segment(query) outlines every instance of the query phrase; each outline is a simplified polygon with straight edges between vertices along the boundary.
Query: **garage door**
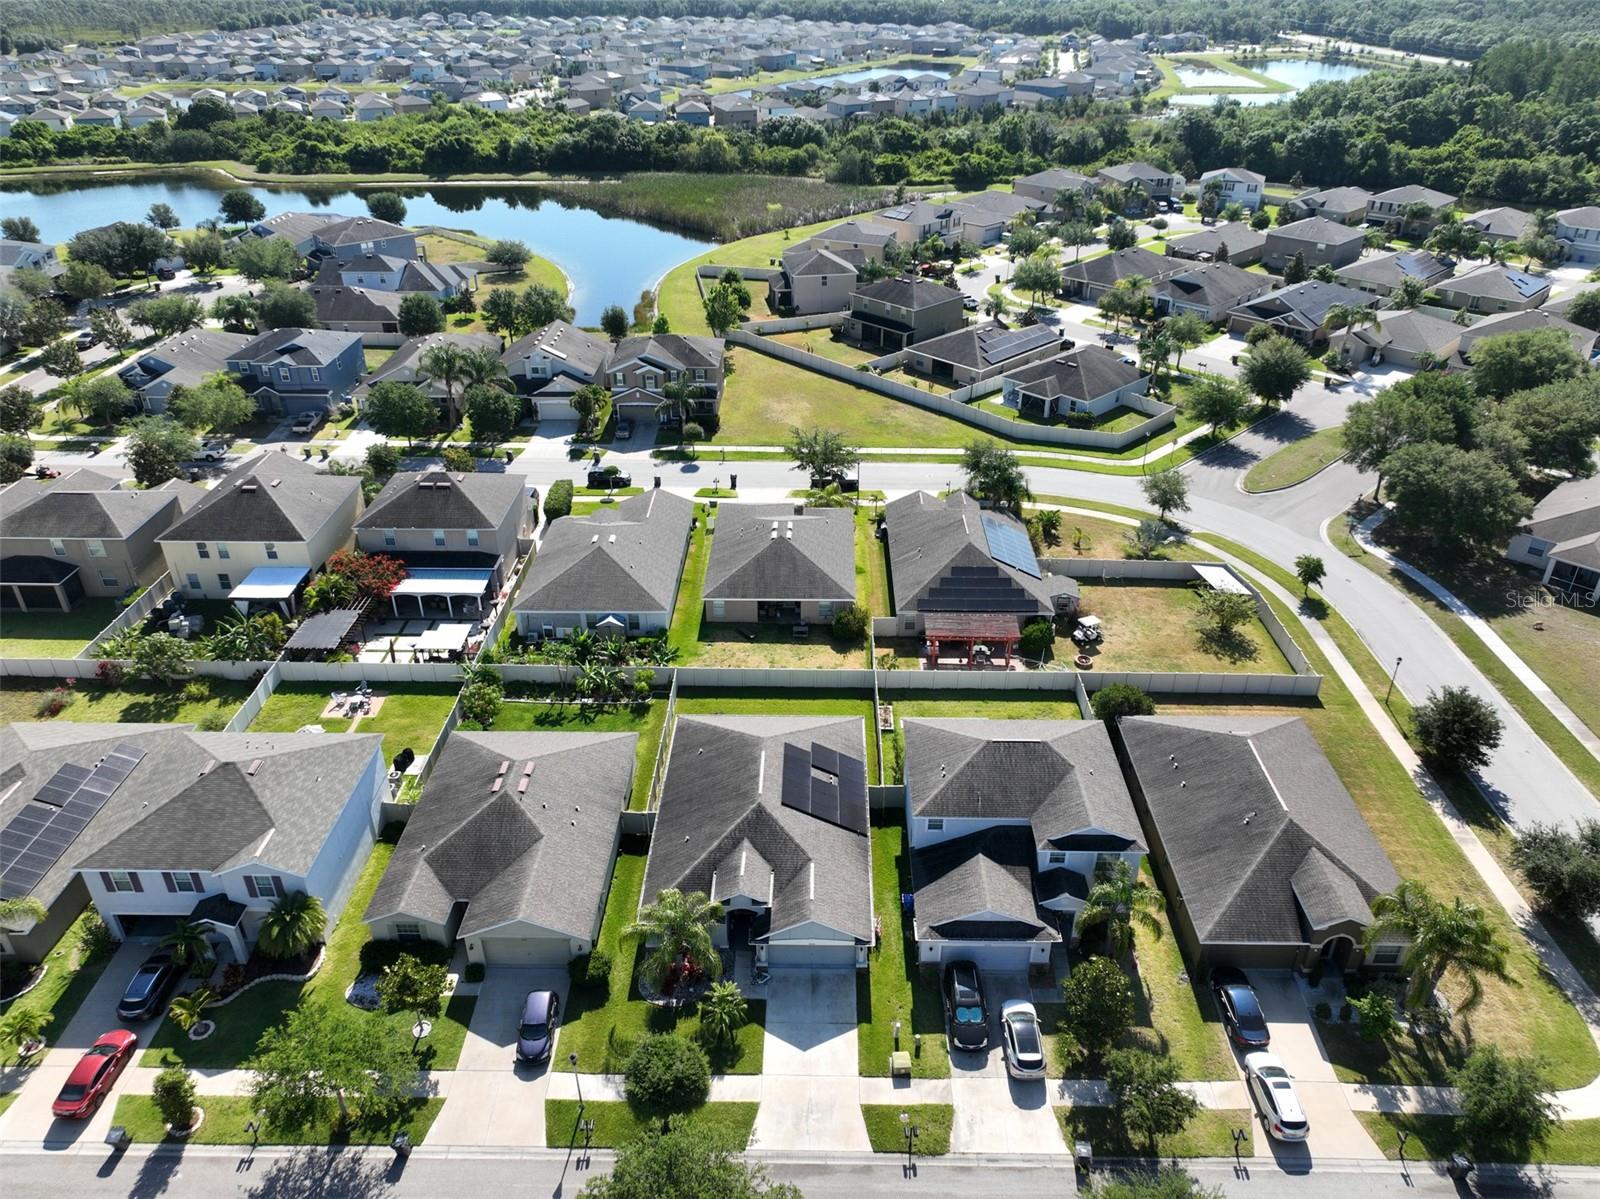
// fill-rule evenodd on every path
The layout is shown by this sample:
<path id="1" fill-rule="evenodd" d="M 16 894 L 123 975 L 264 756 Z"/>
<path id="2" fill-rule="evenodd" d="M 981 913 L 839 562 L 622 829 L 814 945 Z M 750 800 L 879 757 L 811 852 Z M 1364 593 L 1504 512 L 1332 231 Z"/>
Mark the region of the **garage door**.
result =
<path id="1" fill-rule="evenodd" d="M 568 421 L 577 419 L 577 414 L 568 401 L 564 400 L 536 400 L 538 419 L 542 421 Z"/>
<path id="2" fill-rule="evenodd" d="M 524 966 L 563 966 L 571 959 L 570 942 L 565 938 L 485 938 L 481 941 L 486 962 L 490 964 Z"/>
<path id="3" fill-rule="evenodd" d="M 854 944 L 787 944 L 772 941 L 769 945 L 768 966 L 844 967 L 854 968 L 856 960 L 856 951 Z"/>
<path id="4" fill-rule="evenodd" d="M 942 946 L 942 961 L 946 963 L 962 960 L 974 961 L 983 970 L 1027 972 L 1030 946 L 1026 943 L 1013 945 L 946 943 Z"/>

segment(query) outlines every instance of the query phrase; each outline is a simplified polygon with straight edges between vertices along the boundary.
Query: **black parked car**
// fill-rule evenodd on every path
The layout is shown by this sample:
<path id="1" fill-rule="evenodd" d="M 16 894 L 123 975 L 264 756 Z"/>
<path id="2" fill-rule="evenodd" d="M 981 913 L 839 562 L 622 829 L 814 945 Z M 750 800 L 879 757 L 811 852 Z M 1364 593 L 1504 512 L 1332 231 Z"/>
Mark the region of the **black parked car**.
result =
<path id="1" fill-rule="evenodd" d="M 1270 1042 L 1268 1027 L 1257 996 L 1243 973 L 1230 967 L 1219 967 L 1211 974 L 1211 985 L 1213 996 L 1226 1029 L 1231 1039 L 1241 1047 L 1254 1050 L 1265 1048 Z"/>
<path id="2" fill-rule="evenodd" d="M 594 489 L 612 489 L 628 487 L 632 485 L 631 476 L 625 472 L 608 469 L 591 469 L 587 475 L 587 487 Z"/>
<path id="3" fill-rule="evenodd" d="M 947 965 L 945 976 L 944 997 L 951 1044 L 956 1048 L 971 1051 L 984 1051 L 989 1045 L 989 1016 L 984 996 L 981 976 L 975 962 L 959 961 Z"/>
<path id="4" fill-rule="evenodd" d="M 161 1014 L 168 998 L 180 979 L 182 971 L 170 952 L 160 951 L 151 955 L 139 968 L 129 982 L 117 1010 L 118 1019 L 129 1022 L 142 1021 Z"/>
<path id="5" fill-rule="evenodd" d="M 516 1050 L 516 1060 L 538 1064 L 550 1060 L 557 1029 L 560 1021 L 559 997 L 553 991 L 541 990 L 528 993 L 519 1023 Z"/>

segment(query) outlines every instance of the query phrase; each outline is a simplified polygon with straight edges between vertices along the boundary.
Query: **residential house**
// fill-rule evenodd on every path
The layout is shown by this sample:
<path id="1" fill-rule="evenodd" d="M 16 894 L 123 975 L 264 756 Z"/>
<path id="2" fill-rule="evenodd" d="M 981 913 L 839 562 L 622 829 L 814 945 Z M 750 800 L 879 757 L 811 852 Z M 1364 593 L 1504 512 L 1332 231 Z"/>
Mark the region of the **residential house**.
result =
<path id="1" fill-rule="evenodd" d="M 222 961 L 243 962 L 250 954 L 264 919 L 284 897 L 302 892 L 319 899 L 331 925 L 339 916 L 377 834 L 388 789 L 380 735 L 198 732 L 192 724 L 13 723 L 0 729 L 0 755 L 7 763 L 7 790 L 0 802 L 0 824 L 8 848 L 15 838 L 20 853 L 7 856 L 4 897 L 30 896 L 45 904 L 49 915 L 23 930 L 0 933 L 5 949 L 26 961 L 41 961 L 90 902 L 116 940 L 157 943 L 182 921 L 200 925 Z"/>
<path id="2" fill-rule="evenodd" d="M 1600 206 L 1590 205 L 1561 211 L 1556 214 L 1554 236 L 1563 248 L 1567 262 L 1577 265 L 1589 265 L 1600 263 Z"/>
<path id="3" fill-rule="evenodd" d="M 1229 222 L 1203 228 L 1198 232 L 1167 241 L 1165 245 L 1165 253 L 1168 257 L 1183 258 L 1208 262 L 1222 258 L 1237 267 L 1245 267 L 1260 261 L 1266 246 L 1267 234 L 1252 228 L 1245 222 Z"/>
<path id="4" fill-rule="evenodd" d="M 514 605 L 518 631 L 525 640 L 567 636 L 579 628 L 607 635 L 638 635 L 664 632 L 671 623 L 694 519 L 692 502 L 659 489 L 652 489 L 586 515 L 561 517 L 549 526 L 536 556 L 526 569 Z"/>
<path id="5" fill-rule="evenodd" d="M 1360 259 L 1336 272 L 1339 281 L 1363 291 L 1387 298 L 1407 280 L 1414 280 L 1430 290 L 1440 285 L 1454 274 L 1454 266 L 1425 250 L 1404 250 Z"/>
<path id="6" fill-rule="evenodd" d="M 808 241 L 819 248 L 835 251 L 849 250 L 861 253 L 866 258 L 882 262 L 886 246 L 899 243 L 897 231 L 886 224 L 871 220 L 858 219 L 841 223 L 813 235 Z"/>
<path id="7" fill-rule="evenodd" d="M 907 247 L 934 238 L 945 245 L 953 245 L 960 237 L 960 214 L 951 202 L 916 201 L 884 210 L 871 218 L 874 222 L 895 230 L 898 243 Z"/>
<path id="8" fill-rule="evenodd" d="M 326 411 L 350 399 L 365 370 L 362 338 L 354 332 L 284 328 L 265 332 L 230 353 L 226 364 L 246 391 L 252 394 L 263 414 L 291 417 L 310 410 Z"/>
<path id="9" fill-rule="evenodd" d="M 1078 940 L 1075 920 L 1096 880 L 1122 862 L 1137 874 L 1144 851 L 1143 833 L 1105 725 L 1098 721 L 952 719 L 903 721 L 906 822 L 912 854 L 913 921 L 918 965 L 933 966 L 956 960 L 975 961 L 981 969 L 1020 972 L 1049 963 L 1054 946 Z"/>
<path id="10" fill-rule="evenodd" d="M 316 279 L 317 285 L 357 287 L 372 291 L 426 294 L 440 300 L 453 298 L 474 288 L 478 272 L 475 267 L 447 263 L 436 264 L 425 259 L 407 259 L 375 254 L 343 258 L 327 257 L 322 260 Z"/>
<path id="11" fill-rule="evenodd" d="M 318 324 L 322 329 L 334 332 L 356 334 L 365 347 L 399 347 L 407 340 L 399 328 L 399 308 L 405 297 L 399 292 L 374 291 L 341 285 L 327 286 L 312 285 L 308 290 L 316 306 Z"/>
<path id="12" fill-rule="evenodd" d="M 1259 209 L 1264 201 L 1266 189 L 1266 176 L 1241 167 L 1227 167 L 1204 172 L 1201 176 L 1198 184 L 1201 191 L 1215 190 L 1223 208 L 1236 203 L 1252 213 Z"/>
<path id="13" fill-rule="evenodd" d="M 704 615 L 707 622 L 809 624 L 827 625 L 841 608 L 856 601 L 854 518 L 849 508 L 809 508 L 798 504 L 723 504 L 719 509 L 704 582 Z"/>
<path id="14" fill-rule="evenodd" d="M 579 329 L 565 321 L 555 321 L 520 338 L 507 347 L 501 355 L 509 376 L 519 393 L 529 395 L 535 420 L 568 421 L 579 419 L 571 401 L 578 389 L 586 385 L 603 381 L 604 368 L 613 351 L 612 343 L 605 337 Z"/>
<path id="15" fill-rule="evenodd" d="M 1462 224 L 1478 233 L 1483 241 L 1498 244 L 1519 241 L 1536 230 L 1537 220 L 1529 213 L 1512 207 L 1496 207 L 1479 211 L 1462 218 Z"/>
<path id="16" fill-rule="evenodd" d="M 783 253 L 779 270 L 768 279 L 769 307 L 776 312 L 810 315 L 840 311 L 848 306 L 860 267 L 867 260 L 862 251 L 848 248 L 827 249 L 809 240 Z"/>
<path id="17" fill-rule="evenodd" d="M 1143 162 L 1129 162 L 1101 168 L 1095 177 L 1099 187 L 1116 186 L 1128 191 L 1137 185 L 1150 200 L 1171 199 L 1181 194 L 1185 186 L 1185 180 L 1180 176 Z"/>
<path id="18" fill-rule="evenodd" d="M 1355 263 L 1364 249 L 1364 233 L 1359 229 L 1320 216 L 1307 218 L 1268 230 L 1261 261 L 1269 271 L 1281 274 L 1299 254 L 1309 270 L 1324 265 L 1340 268 Z"/>
<path id="19" fill-rule="evenodd" d="M 290 242 L 296 252 L 303 256 L 310 254 L 314 244 L 315 234 L 331 225 L 346 224 L 352 219 L 338 214 L 294 212 L 281 212 L 254 224 L 240 236 L 269 237 L 278 237 Z"/>
<path id="20" fill-rule="evenodd" d="M 163 569 L 163 559 L 155 540 L 203 494 L 190 484 L 175 480 L 147 490 L 124 489 L 119 478 L 89 469 L 77 469 L 50 481 L 19 480 L 0 494 L 0 540 L 5 552 L 0 558 L 0 609 L 11 611 L 69 611 L 84 597 L 116 597 L 154 581 Z"/>
<path id="21" fill-rule="evenodd" d="M 1536 568 L 1546 585 L 1592 603 L 1600 599 L 1600 477 L 1568 479 L 1555 487 L 1540 502 L 1511 539 L 1506 556 L 1513 561 Z"/>
<path id="22" fill-rule="evenodd" d="M 1278 289 L 1235 307 L 1229 314 L 1229 327 L 1233 332 L 1245 334 L 1254 326 L 1263 324 L 1309 348 L 1320 349 L 1334 331 L 1326 326 L 1330 312 L 1339 306 L 1358 306 L 1376 311 L 1383 304 L 1380 298 L 1341 284 L 1312 280 Z"/>
<path id="23" fill-rule="evenodd" d="M 189 599 L 232 599 L 243 607 L 257 602 L 291 606 L 299 585 L 322 567 L 331 554 L 352 544 L 352 528 L 364 508 L 361 484 L 357 477 L 319 473 L 309 462 L 287 454 L 263 452 L 250 457 L 223 478 L 157 539 L 175 586 Z"/>
<path id="24" fill-rule="evenodd" d="M 910 348 L 906 364 L 910 370 L 950 386 L 968 386 L 1053 357 L 1059 352 L 1061 344 L 1060 332 L 1044 323 L 1011 329 L 994 321 L 961 328 L 941 336 L 918 342 Z"/>
<path id="25" fill-rule="evenodd" d="M 985 191 L 957 200 L 954 204 L 957 217 L 957 240 L 979 246 L 997 245 L 1011 226 L 1011 222 L 1020 216 L 1041 214 L 1046 207 L 1041 201 L 1001 191 Z"/>
<path id="26" fill-rule="evenodd" d="M 52 280 L 57 280 L 65 272 L 65 265 L 58 259 L 54 245 L 5 239 L 0 241 L 0 289 L 12 288 L 14 272 L 25 270 L 39 270 Z"/>
<path id="27" fill-rule="evenodd" d="M 1382 935 L 1370 948 L 1364 942 L 1373 921 L 1371 901 L 1397 887 L 1400 878 L 1303 720 L 1294 716 L 1126 716 L 1117 723 L 1116 735 L 1136 808 L 1144 825 L 1152 863 L 1168 894 L 1167 909 L 1185 958 L 1196 971 L 1215 966 L 1310 970 L 1398 969 L 1407 945 L 1403 938 Z"/>
<path id="28" fill-rule="evenodd" d="M 672 425 L 716 415 L 719 408 L 724 374 L 725 345 L 721 338 L 668 333 L 627 336 L 617 343 L 603 367 L 603 377 L 611 389 L 613 410 L 618 417 Z M 687 389 L 688 395 L 682 404 L 665 402 L 669 397 L 668 387 L 676 385 Z"/>
<path id="29" fill-rule="evenodd" d="M 1327 189 L 1309 191 L 1288 201 L 1283 207 L 1288 216 L 1296 220 L 1312 217 L 1320 217 L 1340 224 L 1358 225 L 1365 221 L 1374 196 L 1363 188 L 1344 186 Z"/>
<path id="30" fill-rule="evenodd" d="M 1329 344 L 1353 365 L 1390 363 L 1414 370 L 1444 365 L 1457 353 L 1465 330 L 1455 323 L 1418 311 L 1383 311 L 1380 323 L 1343 330 L 1330 337 Z"/>
<path id="31" fill-rule="evenodd" d="M 1430 228 L 1445 216 L 1456 203 L 1456 197 L 1419 185 L 1403 185 L 1375 194 L 1369 203 L 1366 218 L 1368 223 L 1389 225 L 1402 223 L 1419 228 Z M 1404 213 L 1417 204 L 1427 207 L 1428 215 L 1420 220 L 1407 221 Z"/>
<path id="32" fill-rule="evenodd" d="M 309 257 L 316 259 L 330 256 L 343 261 L 374 255 L 409 260 L 418 258 L 417 238 L 414 232 L 401 226 L 371 217 L 354 217 L 328 224 L 314 232 Z"/>
<path id="33" fill-rule="evenodd" d="M 885 353 L 904 349 L 911 345 L 955 330 L 964 324 L 963 296 L 959 290 L 927 279 L 903 276 L 860 285 L 851 293 L 849 310 L 841 327 L 841 336 L 846 340 L 862 346 L 881 349 Z"/>
<path id="34" fill-rule="evenodd" d="M 452 731 L 363 917 L 376 941 L 464 943 L 468 962 L 494 966 L 562 966 L 596 946 L 635 768 L 636 733 L 534 732 L 501 733 Z"/>
<path id="35" fill-rule="evenodd" d="M 1094 302 L 1124 279 L 1136 277 L 1152 283 L 1189 269 L 1187 262 L 1154 253 L 1141 247 L 1134 246 L 1066 265 L 1060 270 L 1064 295 L 1087 302 Z"/>
<path id="36" fill-rule="evenodd" d="M 1451 362 L 1452 369 L 1464 369 L 1470 365 L 1472 347 L 1484 338 L 1545 329 L 1556 329 L 1568 335 L 1574 352 L 1584 361 L 1592 361 L 1600 350 L 1600 333 L 1565 320 L 1545 308 L 1510 312 L 1484 318 L 1463 328 L 1457 357 Z"/>
<path id="37" fill-rule="evenodd" d="M 143 412 L 160 414 L 165 411 L 174 388 L 196 388 L 214 375 L 227 371 L 230 358 L 253 340 L 249 335 L 202 329 L 193 329 L 162 340 L 117 371 L 118 378 L 135 393 L 137 406 Z"/>
<path id="38" fill-rule="evenodd" d="M 1117 354 L 1098 345 L 1088 345 L 1005 373 L 1002 395 L 1004 403 L 1025 414 L 1043 420 L 1061 419 L 1073 414 L 1088 414 L 1099 418 L 1134 396 L 1147 396 L 1151 378 Z"/>
<path id="39" fill-rule="evenodd" d="M 644 880 L 642 904 L 650 904 L 662 891 L 701 892 L 722 905 L 725 916 L 713 930 L 714 943 L 738 956 L 749 950 L 755 964 L 771 967 L 866 969 L 875 934 L 863 719 L 828 716 L 684 716 L 676 721 Z"/>
<path id="40" fill-rule="evenodd" d="M 1494 314 L 1538 308 L 1550 295 L 1551 285 L 1549 277 L 1532 275 L 1510 267 L 1489 263 L 1440 284 L 1437 289 L 1440 303 L 1448 307 L 1463 309 L 1470 313 Z"/>
<path id="41" fill-rule="evenodd" d="M 482 332 L 461 333 L 441 332 L 407 340 L 379 367 L 360 381 L 354 394 L 358 408 L 363 404 L 372 387 L 384 381 L 418 385 L 443 406 L 449 398 L 445 381 L 423 375 L 420 361 L 433 347 L 447 345 L 463 350 L 488 350 L 499 354 L 502 344 L 500 336 Z"/>
<path id="42" fill-rule="evenodd" d="M 1195 315 L 1212 324 L 1223 323 L 1233 308 L 1267 293 L 1280 285 L 1276 277 L 1242 269 L 1231 261 L 1225 262 L 1204 262 L 1158 281 L 1150 287 L 1151 303 L 1157 313 L 1165 315 L 1182 314 Z"/>
<path id="43" fill-rule="evenodd" d="M 1072 191 L 1079 192 L 1086 198 L 1096 190 L 1096 181 L 1084 175 L 1062 168 L 1050 168 L 1028 176 L 1018 177 L 1013 180 L 1013 193 L 1028 198 L 1035 199 L 1053 208 L 1057 205 L 1058 198 L 1063 192 Z"/>

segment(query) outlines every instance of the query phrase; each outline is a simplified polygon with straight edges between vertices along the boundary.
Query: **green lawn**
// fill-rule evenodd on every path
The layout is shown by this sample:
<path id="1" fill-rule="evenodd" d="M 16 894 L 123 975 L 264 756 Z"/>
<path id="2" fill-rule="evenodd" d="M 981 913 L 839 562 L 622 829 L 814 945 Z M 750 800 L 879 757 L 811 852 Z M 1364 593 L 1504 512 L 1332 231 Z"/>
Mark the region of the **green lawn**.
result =
<path id="1" fill-rule="evenodd" d="M 1056 1108 L 1057 1117 L 1068 1145 L 1079 1139 L 1088 1140 L 1097 1156 L 1151 1158 L 1226 1157 L 1233 1154 L 1232 1128 L 1252 1129 L 1253 1113 L 1246 1109 L 1202 1109 L 1181 1133 L 1159 1139 L 1153 1153 L 1147 1140 L 1141 1137 L 1135 1142 L 1114 1109 L 1099 1107 Z"/>
<path id="2" fill-rule="evenodd" d="M 1183 1079 L 1207 1081 L 1234 1077 L 1236 1064 L 1211 998 L 1184 960 L 1166 912 L 1158 915 L 1162 931 L 1159 936 L 1139 925 L 1134 925 L 1136 972 L 1134 983 L 1136 1003 L 1135 1025 L 1119 1045 L 1141 1048 L 1173 1060 Z"/>
<path id="3" fill-rule="evenodd" d="M 388 762 L 407 745 L 421 755 L 430 752 L 458 693 L 458 688 L 437 684 L 391 684 L 374 690 L 384 700 L 373 716 L 322 720 L 320 715 L 329 702 L 330 687 L 314 683 L 281 685 L 271 696 L 251 726 L 251 732 L 293 731 L 308 724 L 319 724 L 329 732 L 375 732 L 384 734 L 383 755 Z"/>
<path id="4" fill-rule="evenodd" d="M 394 843 L 382 840 L 375 845 L 348 900 L 345 911 L 328 939 L 325 959 L 317 974 L 305 983 L 269 982 L 256 986 L 225 1006 L 211 1008 L 208 1015 L 217 1022 L 217 1031 L 204 1041 L 192 1041 L 169 1021 L 161 1024 L 142 1059 L 143 1066 L 183 1065 L 197 1069 L 238 1067 L 252 1055 L 263 1033 L 286 1017 L 291 1008 L 304 1003 L 343 1005 L 345 990 L 358 974 L 361 948 L 372 938 L 361 918 L 393 853 Z M 421 1047 L 421 1064 L 431 1069 L 453 1069 L 459 1058 L 477 997 L 460 995 L 449 1000 L 445 1012 Z M 398 1035 L 409 1037 L 413 1018 L 406 1014 L 359 1013 L 363 1018 L 390 1022 Z"/>
<path id="5" fill-rule="evenodd" d="M 1260 492 L 1289 487 L 1307 479 L 1343 456 L 1342 425 L 1317 431 L 1285 446 L 1254 464 L 1245 475 L 1243 486 L 1247 492 Z"/>
<path id="6" fill-rule="evenodd" d="M 658 701 L 601 707 L 595 705 L 564 702 L 528 702 L 506 701 L 491 731 L 635 732 L 639 735 L 630 802 L 630 810 L 644 810 L 647 803 L 651 776 L 665 721 L 666 702 Z"/>
<path id="7" fill-rule="evenodd" d="M 854 346 L 836 337 L 830 328 L 769 334 L 769 340 L 852 367 L 880 356 L 880 354 Z"/>
<path id="8" fill-rule="evenodd" d="M 110 954 L 89 958 L 84 950 L 81 937 L 88 922 L 98 918 L 86 911 L 67 930 L 45 958 L 47 969 L 43 980 L 24 996 L 0 1006 L 0 1018 L 17 1009 L 50 1012 L 51 1020 L 43 1035 L 48 1046 L 59 1038 L 105 969 Z M 4 1045 L 0 1062 L 10 1066 L 17 1063 L 14 1045 Z M 36 1055 L 29 1065 L 37 1065 L 43 1055 Z"/>
<path id="9" fill-rule="evenodd" d="M 903 820 L 898 813 L 875 813 L 871 834 L 874 907 L 883 928 L 882 940 L 871 956 L 869 972 L 857 975 L 858 1052 L 859 1073 L 870 1078 L 889 1076 L 889 1056 L 895 1047 L 893 1026 L 896 1019 L 902 1023 L 900 1047 L 913 1053 L 913 1077 L 948 1078 L 950 1067 L 941 1003 L 934 971 L 917 966 L 911 918 L 901 911 L 900 894 L 912 891 L 909 845 Z M 921 1036 L 920 1054 L 913 1038 Z"/>
<path id="10" fill-rule="evenodd" d="M 6 1111 L 18 1097 L 19 1091 L 14 1090 L 0 1095 L 0 1116 L 3 1116 Z"/>
<path id="11" fill-rule="evenodd" d="M 874 532 L 877 508 L 860 508 L 855 519 L 855 546 L 858 601 L 864 604 L 872 616 L 889 616 L 894 614 L 887 543 L 878 539 Z"/>
<path id="12" fill-rule="evenodd" d="M 1387 1158 L 1399 1158 L 1398 1132 L 1404 1130 L 1410 1134 L 1405 1156 L 1411 1161 L 1446 1161 L 1454 1152 L 1466 1152 L 1469 1157 L 1478 1157 L 1458 1134 L 1456 1118 L 1449 1116 L 1356 1112 L 1357 1117 Z M 1555 1130 L 1546 1144 L 1534 1149 L 1528 1160 L 1535 1164 L 1600 1165 L 1600 1119 L 1581 1119 L 1566 1122 Z M 1491 1160 L 1506 1160 L 1495 1153 Z"/>
<path id="13" fill-rule="evenodd" d="M 704 576 L 710 549 L 710 538 L 706 528 L 709 509 L 704 505 L 696 505 L 696 517 L 689 547 L 685 559 L 669 631 L 669 643 L 679 651 L 682 661 L 691 661 L 698 646 L 704 611 L 703 596 Z"/>
<path id="14" fill-rule="evenodd" d="M 171 687 L 135 682 L 109 689 L 86 677 L 71 689 L 72 701 L 55 719 L 78 722 L 127 723 L 200 723 L 210 716 L 226 722 L 251 691 L 246 682 L 204 678 L 195 680 L 209 689 L 209 699 L 188 702 L 182 698 L 183 685 Z M 38 713 L 41 697 L 55 686 L 52 682 L 8 678 L 0 696 L 0 721 L 32 721 L 50 719 Z"/>
<path id="15" fill-rule="evenodd" d="M 1204 632 L 1196 626 L 1197 605 L 1195 589 L 1185 583 L 1166 583 L 1150 580 L 1083 582 L 1079 612 L 1099 616 L 1104 626 L 1104 639 L 1096 645 L 1080 649 L 1066 636 L 1057 636 L 1053 653 L 1057 660 L 1067 660 L 1081 652 L 1093 659 L 1093 668 L 1107 671 L 1293 673 L 1290 665 L 1259 619 L 1253 619 L 1224 637 Z"/>
<path id="16" fill-rule="evenodd" d="M 589 1101 L 582 1108 L 582 1118 L 593 1120 L 595 1125 L 591 1145 L 598 1148 L 617 1148 L 660 1126 L 660 1121 L 639 1115 L 626 1101 Z M 751 1102 L 710 1102 L 688 1114 L 671 1118 L 674 1127 L 694 1126 L 711 1130 L 724 1138 L 731 1147 L 741 1150 L 748 1144 L 759 1104 Z M 576 1100 L 546 1099 L 545 1103 L 546 1143 L 548 1147 L 561 1149 L 584 1144 L 584 1138 L 578 1128 L 579 1106 Z"/>
<path id="17" fill-rule="evenodd" d="M 680 689 L 677 710 L 680 715 L 696 714 L 703 715 L 847 716 L 863 719 L 865 727 L 868 779 L 877 778 L 877 759 L 876 740 L 872 734 L 875 718 L 870 695 L 855 693 L 806 690 L 802 692 L 768 692 L 752 689 L 733 691 L 717 689 Z"/>
<path id="18" fill-rule="evenodd" d="M 7 612 L 0 619 L 0 656 L 11 658 L 73 658 L 116 618 L 121 610 L 117 600 L 109 598 L 85 598 L 70 612 Z"/>
<path id="19" fill-rule="evenodd" d="M 954 1111 L 952 1104 L 874 1105 L 862 1104 L 861 1109 L 873 1151 L 880 1153 L 906 1153 L 906 1138 L 900 1114 L 909 1115 L 909 1123 L 918 1130 L 913 1149 L 916 1156 L 939 1156 L 949 1153 Z"/>
<path id="20" fill-rule="evenodd" d="M 126 1094 L 118 1099 L 112 1122 L 125 1127 L 135 1142 L 146 1143 L 169 1141 L 174 1144 L 227 1145 L 251 1144 L 254 1135 L 245 1127 L 255 1116 L 249 1097 L 201 1095 L 199 1105 L 205 1111 L 202 1126 L 195 1134 L 182 1140 L 167 1138 L 163 1121 L 152 1096 Z M 316 1146 L 329 1145 L 387 1145 L 400 1131 L 408 1133 L 413 1146 L 422 1142 L 445 1102 L 438 1098 L 420 1098 L 410 1101 L 396 1118 L 387 1120 L 357 1121 L 351 1129 L 336 1131 L 331 1122 L 321 1122 L 301 1130 L 286 1131 L 266 1128 L 260 1136 L 260 1144 Z"/>

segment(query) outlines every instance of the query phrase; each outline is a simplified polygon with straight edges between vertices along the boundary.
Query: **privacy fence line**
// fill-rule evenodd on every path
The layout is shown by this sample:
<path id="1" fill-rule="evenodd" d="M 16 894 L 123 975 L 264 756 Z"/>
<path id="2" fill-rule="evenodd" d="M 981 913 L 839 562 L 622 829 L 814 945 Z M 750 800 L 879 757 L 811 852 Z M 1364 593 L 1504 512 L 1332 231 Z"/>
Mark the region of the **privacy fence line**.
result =
<path id="1" fill-rule="evenodd" d="M 226 726 L 226 731 L 233 732 L 247 731 L 277 687 L 281 674 L 282 662 L 274 662 L 248 697 Z"/>
<path id="2" fill-rule="evenodd" d="M 814 331 L 839 327 L 843 323 L 844 315 L 843 311 L 781 318 L 763 318 L 746 321 L 740 325 L 740 329 L 755 334 Z"/>
<path id="3" fill-rule="evenodd" d="M 1149 414 L 1148 419 L 1117 433 L 1059 425 L 1038 425 L 1011 419 L 965 402 L 1000 390 L 1002 382 L 992 379 L 942 395 L 930 392 L 770 340 L 740 328 L 727 331 L 726 341 L 854 386 L 955 419 L 1010 439 L 1052 445 L 1120 451 L 1174 425 L 1176 408 L 1145 397 L 1128 397 L 1124 405 Z"/>
<path id="4" fill-rule="evenodd" d="M 143 623 L 148 614 L 163 602 L 175 590 L 171 574 L 164 572 L 139 597 L 135 602 L 127 607 L 104 629 L 91 640 L 76 656 L 80 659 L 99 659 L 94 651 L 96 646 L 105 639 Z"/>

